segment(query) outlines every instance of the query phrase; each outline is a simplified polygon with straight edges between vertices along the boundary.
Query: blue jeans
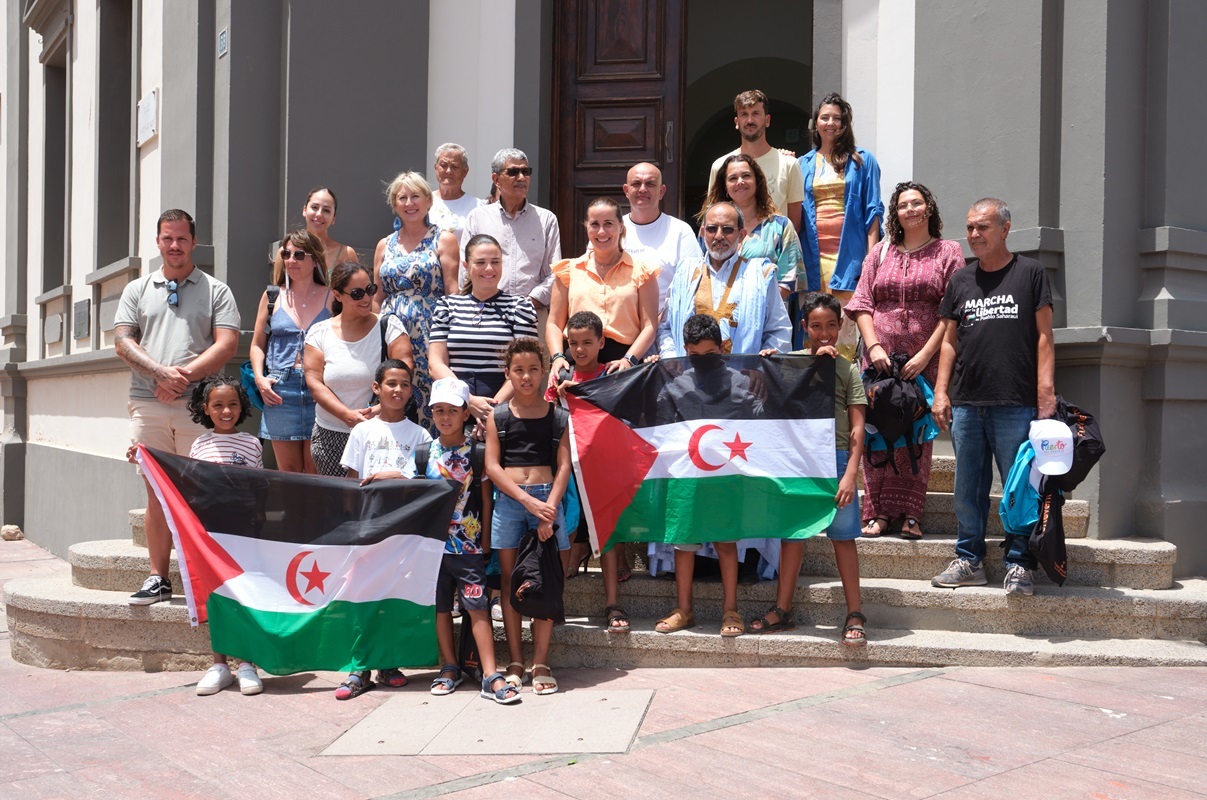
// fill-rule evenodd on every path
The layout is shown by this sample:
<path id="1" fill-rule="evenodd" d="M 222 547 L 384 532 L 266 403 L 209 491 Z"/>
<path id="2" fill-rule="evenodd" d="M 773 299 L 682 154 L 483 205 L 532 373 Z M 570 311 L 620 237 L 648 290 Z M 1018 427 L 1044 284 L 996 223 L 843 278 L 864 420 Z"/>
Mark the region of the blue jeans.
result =
<path id="1" fill-rule="evenodd" d="M 953 416 L 951 431 L 956 460 L 954 491 L 954 509 L 957 521 L 957 537 L 956 552 L 958 557 L 976 563 L 982 562 L 986 555 L 986 532 L 989 516 L 993 461 L 996 465 L 1003 483 L 1015 459 L 1019 446 L 1028 438 L 1030 422 L 1036 418 L 1036 408 L 1016 406 L 957 406 L 952 409 Z M 1005 562 L 1034 570 L 1036 563 L 1027 546 L 1027 537 L 1007 535 Z"/>

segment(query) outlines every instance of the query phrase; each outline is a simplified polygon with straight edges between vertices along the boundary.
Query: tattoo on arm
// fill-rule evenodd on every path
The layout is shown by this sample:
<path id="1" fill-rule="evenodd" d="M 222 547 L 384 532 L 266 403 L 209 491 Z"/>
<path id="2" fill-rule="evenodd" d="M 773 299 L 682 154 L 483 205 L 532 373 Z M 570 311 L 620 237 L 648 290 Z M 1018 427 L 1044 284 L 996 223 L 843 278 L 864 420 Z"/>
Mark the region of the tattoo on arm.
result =
<path id="1" fill-rule="evenodd" d="M 141 332 L 137 327 L 125 325 L 116 327 L 115 334 L 115 350 L 118 356 L 135 371 L 157 379 L 162 375 L 162 365 L 152 359 L 140 345 Z"/>

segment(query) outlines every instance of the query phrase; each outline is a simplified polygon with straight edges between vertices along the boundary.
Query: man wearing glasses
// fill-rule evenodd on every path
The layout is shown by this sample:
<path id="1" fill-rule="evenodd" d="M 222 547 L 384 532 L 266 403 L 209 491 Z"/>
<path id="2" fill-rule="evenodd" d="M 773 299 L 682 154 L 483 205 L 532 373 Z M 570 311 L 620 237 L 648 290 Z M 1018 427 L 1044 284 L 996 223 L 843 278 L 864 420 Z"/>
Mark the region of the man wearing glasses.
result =
<path id="1" fill-rule="evenodd" d="M 196 268 L 191 257 L 196 246 L 195 223 L 187 212 L 174 208 L 164 212 L 158 220 L 156 242 L 162 261 L 162 268 L 125 286 L 115 320 L 115 351 L 132 370 L 129 406 L 132 442 L 186 456 L 203 428 L 192 420 L 187 405 L 194 387 L 202 379 L 221 370 L 235 353 L 241 317 L 229 287 Z M 130 599 L 130 604 L 147 605 L 170 599 L 169 561 L 172 543 L 162 508 L 148 483 L 145 527 L 152 574 Z"/>
<path id="2" fill-rule="evenodd" d="M 559 224 L 554 214 L 527 201 L 532 171 L 525 152 L 514 148 L 505 148 L 496 153 L 492 162 L 492 180 L 498 191 L 499 199 L 497 203 L 476 208 L 468 213 L 460 241 L 462 252 L 469 239 L 478 234 L 490 234 L 500 243 L 503 259 L 503 273 L 499 288 L 502 292 L 528 298 L 538 311 L 538 330 L 544 330 L 544 322 L 547 317 L 553 277 L 550 265 L 562 259 Z M 464 283 L 466 277 L 463 265 L 459 279 Z"/>

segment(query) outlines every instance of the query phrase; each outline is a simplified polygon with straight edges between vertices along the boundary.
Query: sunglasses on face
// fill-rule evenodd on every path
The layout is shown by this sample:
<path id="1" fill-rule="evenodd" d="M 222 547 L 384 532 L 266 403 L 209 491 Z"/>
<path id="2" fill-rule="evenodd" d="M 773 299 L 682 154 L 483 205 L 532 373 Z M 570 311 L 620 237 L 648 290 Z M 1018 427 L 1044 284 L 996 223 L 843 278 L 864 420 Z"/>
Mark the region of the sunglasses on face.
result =
<path id="1" fill-rule="evenodd" d="M 178 283 L 173 280 L 168 280 L 165 284 L 168 294 L 167 302 L 170 307 L 177 307 L 179 302 L 178 287 Z"/>
<path id="2" fill-rule="evenodd" d="M 288 261 L 290 260 L 305 261 L 308 255 L 309 254 L 302 250 L 292 250 L 281 248 L 281 253 L 283 260 Z"/>
<path id="3" fill-rule="evenodd" d="M 726 237 L 734 235 L 738 231 L 736 227 L 728 225 L 721 225 L 709 224 L 704 227 L 705 232 L 710 235 L 714 235 L 719 231 Z"/>
<path id="4" fill-rule="evenodd" d="M 375 284 L 371 284 L 364 288 L 358 288 L 347 291 L 346 294 L 354 301 L 361 301 L 365 296 L 372 297 L 378 292 L 378 286 Z"/>
<path id="5" fill-rule="evenodd" d="M 510 177 L 526 176 L 531 176 L 533 169 L 530 167 L 509 167 L 504 170 L 504 174 Z"/>

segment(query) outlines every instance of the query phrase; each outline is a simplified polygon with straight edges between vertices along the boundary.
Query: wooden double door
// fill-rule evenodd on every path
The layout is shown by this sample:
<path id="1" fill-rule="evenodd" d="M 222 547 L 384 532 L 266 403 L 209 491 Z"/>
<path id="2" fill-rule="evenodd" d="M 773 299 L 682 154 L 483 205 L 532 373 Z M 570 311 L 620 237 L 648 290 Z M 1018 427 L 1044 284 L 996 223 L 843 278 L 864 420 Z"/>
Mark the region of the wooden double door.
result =
<path id="1" fill-rule="evenodd" d="M 684 74 L 685 4 L 682 0 L 558 0 L 554 10 L 555 64 L 552 155 L 555 183 L 552 188 L 553 208 L 562 224 L 563 253 L 569 257 L 586 251 L 586 236 L 582 224 L 588 202 L 599 196 L 612 196 L 628 211 L 622 188 L 629 168 L 640 162 L 650 161 L 661 169 L 667 190 L 662 210 L 681 218 Z"/>

